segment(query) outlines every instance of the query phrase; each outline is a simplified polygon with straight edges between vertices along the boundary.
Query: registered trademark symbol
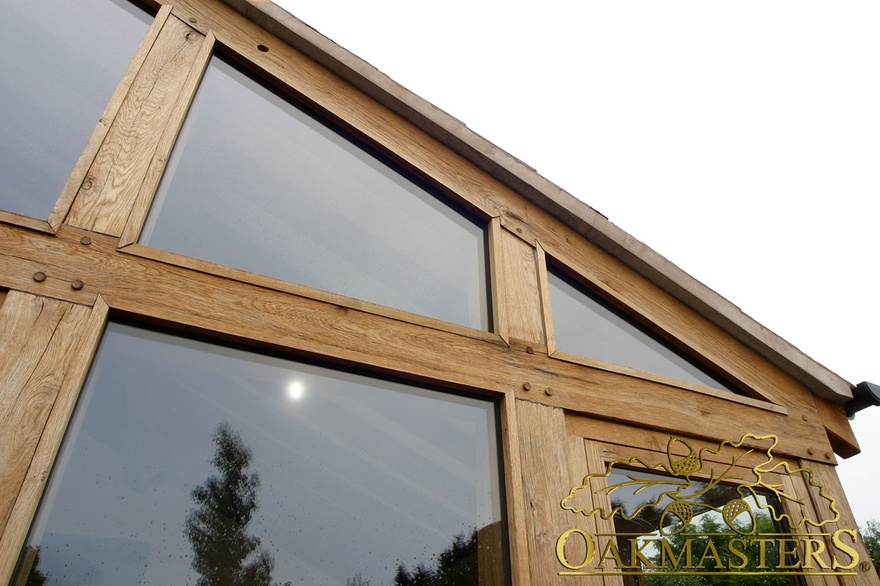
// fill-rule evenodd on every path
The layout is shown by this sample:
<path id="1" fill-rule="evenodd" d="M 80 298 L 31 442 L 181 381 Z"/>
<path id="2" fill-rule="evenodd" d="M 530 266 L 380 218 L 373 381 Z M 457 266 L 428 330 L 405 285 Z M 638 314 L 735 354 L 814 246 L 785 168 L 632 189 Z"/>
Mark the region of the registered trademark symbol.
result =
<path id="1" fill-rule="evenodd" d="M 864 573 L 869 572 L 871 569 L 871 565 L 868 561 L 864 561 L 859 564 L 859 570 Z"/>

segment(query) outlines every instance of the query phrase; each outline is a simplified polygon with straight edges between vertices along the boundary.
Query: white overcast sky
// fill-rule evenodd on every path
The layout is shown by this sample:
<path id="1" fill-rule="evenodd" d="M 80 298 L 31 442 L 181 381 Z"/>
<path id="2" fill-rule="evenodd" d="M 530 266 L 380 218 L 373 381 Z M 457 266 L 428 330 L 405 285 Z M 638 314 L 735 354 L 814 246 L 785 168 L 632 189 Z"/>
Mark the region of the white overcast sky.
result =
<path id="1" fill-rule="evenodd" d="M 852 383 L 866 380 L 880 384 L 880 314 L 878 310 L 880 230 L 880 4 L 875 1 L 645 1 L 545 0 L 540 3 L 448 0 L 442 3 L 395 0 L 276 0 L 277 4 L 532 167 L 743 309 L 746 313 Z M 841 475 L 859 523 L 880 518 L 880 499 L 875 498 L 880 452 L 880 407 L 860 413 L 853 422 L 863 453 L 841 465 Z"/>

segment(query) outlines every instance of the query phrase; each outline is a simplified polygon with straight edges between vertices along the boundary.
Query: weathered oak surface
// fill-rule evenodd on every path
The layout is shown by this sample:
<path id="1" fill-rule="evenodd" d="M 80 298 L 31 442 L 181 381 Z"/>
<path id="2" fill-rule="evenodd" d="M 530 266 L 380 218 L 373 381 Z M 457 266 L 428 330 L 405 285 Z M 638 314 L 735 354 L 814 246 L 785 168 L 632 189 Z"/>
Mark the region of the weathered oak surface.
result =
<path id="1" fill-rule="evenodd" d="M 287 354 L 482 394 L 499 400 L 512 578 L 516 585 L 572 584 L 558 575 L 555 546 L 560 533 L 575 526 L 600 534 L 614 532 L 611 521 L 574 515 L 560 508 L 560 500 L 589 472 L 601 472 L 609 459 L 621 454 L 661 455 L 670 434 L 710 443 L 754 433 L 779 435 L 778 457 L 807 466 L 839 497 L 842 528 L 855 525 L 833 468 L 833 451 L 848 457 L 859 449 L 840 405 L 824 401 L 701 315 L 410 123 L 216 0 L 159 0 L 163 5 L 98 123 L 47 222 L 0 211 L 0 581 L 8 581 L 109 314 Z M 488 225 L 495 332 L 486 332 L 142 246 L 136 240 L 184 118 L 215 46 L 221 46 L 242 63 L 447 195 Z M 556 350 L 547 281 L 547 262 L 558 264 L 633 320 L 736 383 L 750 396 L 744 397 Z M 787 487 L 808 500 L 792 514 L 814 514 L 817 500 L 801 477 L 780 477 Z M 879 584 L 872 573 L 848 578 L 812 577 L 810 584 Z M 578 584 L 620 585 L 619 576 L 576 578 Z M 593 492 L 597 504 L 607 496 Z M 483 576 L 491 584 L 500 577 Z"/>
<path id="2" fill-rule="evenodd" d="M 106 304 L 98 300 L 94 308 L 12 291 L 0 308 L 0 391 L 0 583 L 8 581 L 19 550 L 28 530 L 56 454 L 105 323 L 107 312 Z"/>
<path id="3" fill-rule="evenodd" d="M 257 278 L 260 284 L 253 284 L 116 251 L 115 239 L 91 233 L 91 245 L 80 244 L 85 232 L 64 226 L 55 237 L 0 226 L 0 285 L 41 294 L 48 290 L 72 302 L 100 294 L 112 309 L 156 322 L 172 324 L 226 338 L 367 367 L 480 392 L 499 393 L 515 392 L 519 397 L 614 421 L 638 421 L 642 427 L 674 432 L 685 428 L 696 437 L 712 438 L 771 429 L 786 439 L 785 454 L 811 459 L 831 449 L 817 412 L 765 409 L 663 383 L 571 363 L 506 345 L 499 337 L 466 328 L 443 329 L 432 327 L 435 321 L 406 321 L 350 307 L 339 297 L 332 303 L 308 296 L 308 288 L 298 287 L 299 294 L 268 288 L 273 282 Z M 85 285 L 80 291 L 53 285 L 52 278 L 62 282 L 80 279 Z M 50 278 L 39 284 L 31 278 L 33 268 L 44 270 Z"/>

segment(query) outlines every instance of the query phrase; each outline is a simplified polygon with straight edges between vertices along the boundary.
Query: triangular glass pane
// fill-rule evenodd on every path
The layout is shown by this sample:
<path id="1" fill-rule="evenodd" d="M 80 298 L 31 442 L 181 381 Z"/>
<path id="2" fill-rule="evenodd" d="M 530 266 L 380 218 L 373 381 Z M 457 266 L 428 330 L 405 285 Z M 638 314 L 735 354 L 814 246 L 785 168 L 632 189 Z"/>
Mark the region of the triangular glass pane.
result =
<path id="1" fill-rule="evenodd" d="M 555 340 L 557 349 L 607 362 L 626 366 L 702 385 L 734 392 L 730 387 L 662 343 L 623 317 L 611 308 L 592 297 L 585 290 L 560 271 L 551 268 L 548 273 Z"/>
<path id="2" fill-rule="evenodd" d="M 214 56 L 178 140 L 139 242 L 177 253 L 476 328 L 488 329 L 485 230 L 438 199 L 430 188 L 392 168 L 389 163 L 368 152 L 230 61 Z"/>

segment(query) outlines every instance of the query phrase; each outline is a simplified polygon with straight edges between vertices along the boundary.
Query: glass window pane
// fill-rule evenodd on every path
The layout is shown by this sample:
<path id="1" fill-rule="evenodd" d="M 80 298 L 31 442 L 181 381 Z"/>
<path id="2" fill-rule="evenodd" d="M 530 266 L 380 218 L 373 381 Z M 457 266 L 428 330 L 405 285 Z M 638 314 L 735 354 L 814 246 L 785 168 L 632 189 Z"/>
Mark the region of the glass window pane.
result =
<path id="1" fill-rule="evenodd" d="M 302 111 L 251 76 L 216 56 L 210 64 L 175 148 L 140 240 L 144 244 L 205 260 L 477 328 L 488 329 L 484 230 L 438 200 L 435 196 Z"/>
<path id="2" fill-rule="evenodd" d="M 560 350 L 719 389 L 733 391 L 729 387 L 658 341 L 590 296 L 560 272 L 551 269 L 548 274 L 556 347 Z"/>
<path id="3" fill-rule="evenodd" d="M 795 567 L 798 563 L 790 557 L 781 557 L 776 537 L 793 535 L 786 523 L 773 520 L 786 513 L 779 499 L 769 490 L 718 483 L 716 479 L 701 481 L 691 478 L 674 477 L 637 470 L 614 470 L 607 477 L 612 507 L 621 509 L 613 516 L 619 555 L 626 565 L 637 560 L 623 577 L 624 585 L 676 586 L 682 584 L 683 575 L 702 573 L 685 578 L 686 584 L 744 584 L 751 583 L 784 586 L 802 583 L 798 576 L 779 574 L 778 567 Z M 723 572 L 728 575 L 711 576 L 712 572 Z M 739 571 L 745 575 L 733 577 Z"/>
<path id="4" fill-rule="evenodd" d="M 144 11 L 122 0 L 4 0 L 0 4 L 0 129 L 0 209 L 46 220 L 86 143 L 152 20 Z"/>
<path id="5" fill-rule="evenodd" d="M 209 584 L 299 584 L 344 586 L 348 580 L 390 585 L 398 572 L 415 573 L 420 563 L 429 571 L 461 574 L 454 584 L 476 584 L 485 571 L 500 578 L 503 570 L 502 511 L 495 403 L 341 372 L 113 323 L 109 325 L 22 556 L 54 584 L 127 585 L 195 584 L 200 577 L 218 573 L 223 576 Z M 437 555 L 456 550 L 441 563 Z"/>

